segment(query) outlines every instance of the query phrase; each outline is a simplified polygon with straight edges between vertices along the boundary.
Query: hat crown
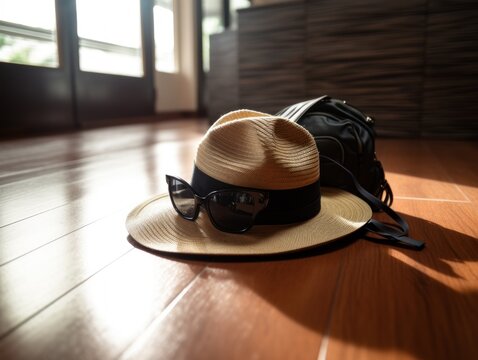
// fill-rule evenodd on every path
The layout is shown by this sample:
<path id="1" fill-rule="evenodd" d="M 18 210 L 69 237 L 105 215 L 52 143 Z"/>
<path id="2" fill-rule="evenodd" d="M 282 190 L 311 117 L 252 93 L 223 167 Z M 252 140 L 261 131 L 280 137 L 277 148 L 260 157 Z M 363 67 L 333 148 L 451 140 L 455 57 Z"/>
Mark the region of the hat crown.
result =
<path id="1" fill-rule="evenodd" d="M 292 189 L 309 185 L 319 180 L 319 154 L 314 140 L 311 134 L 299 125 L 286 119 L 262 113 L 246 110 L 239 110 L 227 114 L 223 116 L 213 124 L 200 143 L 196 156 L 195 165 L 202 171 L 213 178 L 231 185 L 261 189 L 277 190 Z"/>

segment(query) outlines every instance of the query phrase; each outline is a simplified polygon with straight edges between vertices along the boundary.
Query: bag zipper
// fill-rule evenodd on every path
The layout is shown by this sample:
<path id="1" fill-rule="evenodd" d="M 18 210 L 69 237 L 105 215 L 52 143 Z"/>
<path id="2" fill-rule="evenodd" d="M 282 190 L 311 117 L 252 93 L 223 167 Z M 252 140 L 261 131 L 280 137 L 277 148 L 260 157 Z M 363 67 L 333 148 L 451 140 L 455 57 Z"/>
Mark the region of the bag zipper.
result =
<path id="1" fill-rule="evenodd" d="M 347 113 L 347 110 L 351 113 L 355 120 L 356 120 L 362 123 L 367 126 L 371 126 L 371 123 L 367 121 L 367 116 L 359 110 L 356 108 L 348 104 L 345 100 L 335 99 L 336 104 L 335 105 L 338 110 L 343 114 L 348 116 L 351 115 Z M 331 103 L 333 103 L 332 100 Z"/>

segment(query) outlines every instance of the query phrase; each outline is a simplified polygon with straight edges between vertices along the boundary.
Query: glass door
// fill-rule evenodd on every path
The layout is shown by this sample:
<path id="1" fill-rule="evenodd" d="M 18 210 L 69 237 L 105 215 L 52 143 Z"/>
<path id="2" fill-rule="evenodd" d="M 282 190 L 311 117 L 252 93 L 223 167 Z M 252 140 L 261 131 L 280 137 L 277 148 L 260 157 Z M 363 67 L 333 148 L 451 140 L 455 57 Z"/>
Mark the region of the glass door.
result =
<path id="1" fill-rule="evenodd" d="M 75 61 L 75 92 L 78 122 L 82 125 L 95 124 L 99 122 L 134 116 L 149 115 L 154 112 L 154 108 L 152 12 L 152 0 L 76 0 L 76 52 L 74 57 Z"/>
<path id="2" fill-rule="evenodd" d="M 32 65 L 50 67 L 58 67 L 59 63 L 57 46 L 56 23 L 56 13 L 54 0 L 48 0 L 10 1 L 0 0 L 0 61 L 28 65 Z"/>
<path id="3" fill-rule="evenodd" d="M 67 46 L 58 46 L 68 35 L 62 23 L 65 19 L 65 7 L 57 6 L 55 0 L 0 0 L 0 134 L 15 132 L 20 132 L 24 129 L 46 130 L 72 128 L 74 125 L 72 91 L 70 83 L 71 72 L 70 63 L 70 53 Z"/>
<path id="4" fill-rule="evenodd" d="M 79 68 L 83 71 L 141 77 L 144 73 L 143 69 L 140 3 L 138 0 L 128 0 L 124 1 L 112 0 L 77 0 L 77 32 L 79 40 Z"/>
<path id="5" fill-rule="evenodd" d="M 0 132 L 17 132 L 23 129 L 34 130 L 53 130 L 98 124 L 103 121 L 109 122 L 134 116 L 151 115 L 154 111 L 153 58 L 153 0 L 0 0 L 0 113 Z"/>

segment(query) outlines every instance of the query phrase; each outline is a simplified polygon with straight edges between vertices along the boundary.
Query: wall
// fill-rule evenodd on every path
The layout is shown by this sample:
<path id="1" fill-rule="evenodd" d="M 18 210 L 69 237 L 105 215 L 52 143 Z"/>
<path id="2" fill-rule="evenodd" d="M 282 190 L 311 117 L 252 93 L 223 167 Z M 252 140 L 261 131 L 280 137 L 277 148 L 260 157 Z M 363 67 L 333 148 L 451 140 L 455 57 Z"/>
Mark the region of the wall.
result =
<path id="1" fill-rule="evenodd" d="M 239 87 L 237 99 L 221 97 L 223 102 L 218 109 L 209 109 L 211 114 L 228 111 L 238 106 L 274 114 L 285 106 L 325 94 L 345 100 L 376 119 L 376 130 L 380 135 L 412 137 L 427 136 L 466 138 L 478 136 L 478 104 L 475 90 L 478 79 L 478 7 L 473 2 L 436 0 L 403 0 L 399 2 L 339 0 L 307 1 L 276 4 L 272 6 L 259 6 L 239 11 L 239 26 L 236 34 L 237 62 L 229 61 L 229 69 L 225 69 L 225 64 L 211 70 L 210 97 L 218 97 L 224 86 L 236 81 Z M 230 34 L 220 34 L 216 40 L 215 53 L 211 54 L 211 61 L 224 61 L 220 37 L 230 37 Z"/>
<path id="2" fill-rule="evenodd" d="M 238 56 L 237 32 L 228 30 L 220 34 L 213 34 L 210 38 L 210 52 L 215 55 L 211 57 L 210 66 L 211 70 L 208 77 L 208 116 L 211 121 L 214 121 L 227 112 L 238 109 L 239 107 Z"/>
<path id="3" fill-rule="evenodd" d="M 197 111 L 198 106 L 197 91 L 197 63 L 196 58 L 197 54 L 196 19 L 194 11 L 194 0 L 181 0 L 176 2 L 176 27 L 178 46 L 178 73 L 171 73 L 155 72 L 155 78 L 156 100 L 155 109 L 157 113 L 182 111 L 191 112 Z"/>

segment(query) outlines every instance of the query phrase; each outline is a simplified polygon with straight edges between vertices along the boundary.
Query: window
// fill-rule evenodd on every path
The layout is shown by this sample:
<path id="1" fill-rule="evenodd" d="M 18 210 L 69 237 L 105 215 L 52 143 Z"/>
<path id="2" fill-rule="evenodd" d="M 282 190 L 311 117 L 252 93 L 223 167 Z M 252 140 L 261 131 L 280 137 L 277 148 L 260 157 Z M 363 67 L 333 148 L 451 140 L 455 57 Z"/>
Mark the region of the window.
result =
<path id="1" fill-rule="evenodd" d="M 168 72 L 172 73 L 177 71 L 176 43 L 175 38 L 175 0 L 155 0 L 153 9 L 154 17 L 155 58 L 156 56 L 155 65 L 157 71 Z"/>
<path id="2" fill-rule="evenodd" d="M 202 27 L 203 67 L 204 72 L 208 72 L 210 67 L 210 35 L 224 31 L 223 10 L 223 0 L 203 0 L 202 5 Z"/>
<path id="3" fill-rule="evenodd" d="M 55 0 L 0 0 L 0 61 L 22 64 L 50 67 L 58 67 L 59 63 L 58 56 L 56 28 Z"/>
<path id="4" fill-rule="evenodd" d="M 79 40 L 80 69 L 84 71 L 134 76 L 139 77 L 143 76 L 142 45 L 140 7 L 140 0 L 77 0 L 77 29 Z"/>
<path id="5" fill-rule="evenodd" d="M 250 7 L 250 0 L 230 0 L 230 27 L 233 29 L 237 29 L 238 24 L 238 20 L 237 11 L 238 10 Z"/>
<path id="6" fill-rule="evenodd" d="M 227 28 L 237 29 L 237 10 L 249 7 L 251 2 L 248 0 L 202 0 L 202 41 L 203 53 L 202 55 L 203 71 L 207 73 L 210 67 L 210 35 L 222 32 Z"/>

